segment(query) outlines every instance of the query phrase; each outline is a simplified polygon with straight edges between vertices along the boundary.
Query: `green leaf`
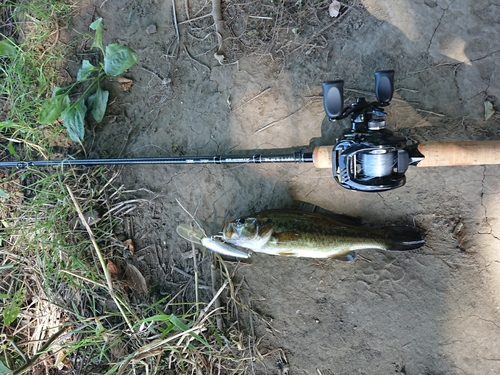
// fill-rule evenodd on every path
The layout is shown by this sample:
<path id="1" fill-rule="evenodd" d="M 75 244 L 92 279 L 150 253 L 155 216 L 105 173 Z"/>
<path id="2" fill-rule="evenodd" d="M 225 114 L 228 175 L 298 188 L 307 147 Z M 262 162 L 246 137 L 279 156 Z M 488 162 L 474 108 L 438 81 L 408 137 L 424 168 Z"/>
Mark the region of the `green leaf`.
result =
<path id="1" fill-rule="evenodd" d="M 138 57 L 137 53 L 130 48 L 121 44 L 115 43 L 107 46 L 104 58 L 104 67 L 105 73 L 111 76 L 116 76 L 121 74 L 134 65 Z"/>
<path id="2" fill-rule="evenodd" d="M 8 146 L 7 144 L 7 149 L 10 155 L 17 155 L 17 153 L 15 149 L 12 141 L 9 141 Z"/>
<path id="3" fill-rule="evenodd" d="M 0 41 L 0 56 L 3 57 L 13 57 L 17 55 L 18 51 L 18 49 L 16 45 L 13 41 L 9 39 L 5 39 L 5 40 Z"/>
<path id="4" fill-rule="evenodd" d="M 62 114 L 63 121 L 71 139 L 75 142 L 82 143 L 84 136 L 84 119 L 87 109 L 82 99 L 76 103 L 70 107 L 65 110 Z"/>
<path id="5" fill-rule="evenodd" d="M 5 365 L 1 360 L 0 362 L 0 375 L 3 375 L 12 374 L 12 371 L 7 367 Z"/>
<path id="6" fill-rule="evenodd" d="M 191 328 L 184 323 L 178 318 L 174 315 L 172 314 L 169 319 L 172 324 L 173 324 L 179 329 L 184 332 L 185 332 Z M 188 334 L 204 345 L 209 348 L 211 348 L 211 345 L 198 335 L 197 334 L 193 332 L 189 332 Z"/>
<path id="7" fill-rule="evenodd" d="M 8 199 L 11 196 L 8 193 L 1 189 L 0 190 L 0 198 Z"/>
<path id="8" fill-rule="evenodd" d="M 106 109 L 109 96 L 109 91 L 103 90 L 99 87 L 95 94 L 91 95 L 88 100 L 89 107 L 92 108 L 91 113 L 96 122 L 99 123 L 101 122 L 104 116 Z"/>
<path id="9" fill-rule="evenodd" d="M 140 324 L 143 322 L 169 322 L 170 320 L 171 315 L 167 314 L 159 314 L 146 318 L 142 319 L 138 324 Z"/>
<path id="10" fill-rule="evenodd" d="M 68 95 L 57 95 L 53 97 L 45 100 L 42 107 L 39 117 L 39 122 L 42 124 L 50 124 L 58 119 L 61 115 L 70 105 L 70 100 Z"/>
<path id="11" fill-rule="evenodd" d="M 54 87 L 52 94 L 52 98 L 53 97 L 64 94 L 66 90 L 65 89 L 67 88 L 57 87 L 58 86 Z"/>
<path id="12" fill-rule="evenodd" d="M 16 320 L 20 312 L 20 308 L 23 302 L 25 294 L 25 289 L 18 289 L 15 293 L 10 304 L 5 306 L 3 312 L 2 311 L 4 323 L 5 326 L 9 326 L 13 322 Z"/>
<path id="13" fill-rule="evenodd" d="M 77 80 L 80 82 L 85 80 L 89 78 L 89 77 L 94 71 L 98 69 L 98 68 L 94 66 L 87 60 L 83 60 L 82 62 L 82 66 L 78 72 L 77 75 Z"/>
<path id="14" fill-rule="evenodd" d="M 104 54 L 104 50 L 102 42 L 102 31 L 103 29 L 102 18 L 98 18 L 88 26 L 93 30 L 95 31 L 95 35 L 93 43 L 91 47 L 91 48 L 95 47 L 100 48 Z"/>
<path id="15" fill-rule="evenodd" d="M 174 324 L 176 327 L 182 331 L 186 331 L 190 329 L 190 327 L 189 327 L 176 316 L 172 314 L 169 318 L 170 322 Z"/>

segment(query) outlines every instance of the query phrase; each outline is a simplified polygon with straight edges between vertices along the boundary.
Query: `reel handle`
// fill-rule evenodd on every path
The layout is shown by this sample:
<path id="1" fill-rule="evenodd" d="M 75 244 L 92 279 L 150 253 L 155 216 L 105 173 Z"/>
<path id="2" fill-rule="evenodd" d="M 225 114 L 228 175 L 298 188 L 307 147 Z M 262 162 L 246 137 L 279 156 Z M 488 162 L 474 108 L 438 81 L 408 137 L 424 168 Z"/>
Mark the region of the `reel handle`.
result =
<path id="1" fill-rule="evenodd" d="M 343 111 L 344 102 L 343 91 L 344 81 L 340 80 L 336 81 L 327 81 L 322 83 L 323 91 L 324 110 L 331 121 L 342 115 Z"/>
<path id="2" fill-rule="evenodd" d="M 418 150 L 425 158 L 416 165 L 420 167 L 455 166 L 477 165 L 500 164 L 500 141 L 494 140 L 492 141 L 473 141 L 451 142 L 442 142 L 422 143 L 417 146 Z"/>
<path id="3" fill-rule="evenodd" d="M 376 97 L 379 103 L 386 105 L 391 101 L 393 95 L 394 89 L 394 70 L 389 70 L 385 71 L 378 71 L 374 73 L 375 79 L 375 91 Z"/>

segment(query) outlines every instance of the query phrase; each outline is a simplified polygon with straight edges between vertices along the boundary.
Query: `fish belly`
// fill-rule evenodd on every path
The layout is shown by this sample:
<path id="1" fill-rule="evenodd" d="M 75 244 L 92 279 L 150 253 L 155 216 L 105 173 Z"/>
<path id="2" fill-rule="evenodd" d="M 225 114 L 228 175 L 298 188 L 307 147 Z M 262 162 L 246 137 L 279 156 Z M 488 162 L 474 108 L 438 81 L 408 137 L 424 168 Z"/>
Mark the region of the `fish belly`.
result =
<path id="1" fill-rule="evenodd" d="M 259 249 L 254 249 L 255 252 L 275 255 L 309 258 L 334 258 L 346 260 L 352 260 L 355 256 L 354 251 L 368 249 L 382 249 L 386 248 L 381 244 L 375 241 L 358 242 L 360 243 L 352 242 L 352 243 L 335 240 L 325 240 L 329 242 L 322 241 L 318 242 L 310 241 L 298 241 L 289 243 L 273 241 L 271 240 Z"/>

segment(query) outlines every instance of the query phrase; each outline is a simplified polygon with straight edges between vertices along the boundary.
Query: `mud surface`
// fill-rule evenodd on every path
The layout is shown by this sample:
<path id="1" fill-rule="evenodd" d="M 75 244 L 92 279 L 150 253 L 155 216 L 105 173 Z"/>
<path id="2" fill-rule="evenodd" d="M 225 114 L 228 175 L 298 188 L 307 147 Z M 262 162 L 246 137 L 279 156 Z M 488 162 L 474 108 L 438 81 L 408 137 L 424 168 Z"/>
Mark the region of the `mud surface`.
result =
<path id="1" fill-rule="evenodd" d="M 184 276 L 172 269 L 173 265 L 191 274 L 193 262 L 180 256 L 192 247 L 175 233 L 177 225 L 191 221 L 178 202 L 196 217 L 208 233 L 219 233 L 225 221 L 263 209 L 289 207 L 294 200 L 305 201 L 336 212 L 361 217 L 369 224 L 414 224 L 426 230 L 427 245 L 419 251 L 407 253 L 364 252 L 354 262 L 296 259 L 255 254 L 248 263 L 231 265 L 242 302 L 254 308 L 252 333 L 248 313 L 239 315 L 240 330 L 251 334 L 252 352 L 257 358 L 247 373 L 279 374 L 278 361 L 286 362 L 290 374 L 500 374 L 500 219 L 500 168 L 496 166 L 409 168 L 406 186 L 389 192 L 372 194 L 347 191 L 335 183 L 329 170 L 317 170 L 310 164 L 263 164 L 222 166 L 136 166 L 123 168 L 121 180 L 130 189 L 146 189 L 133 194 L 151 202 L 132 213 L 120 236 L 133 238 L 137 249 L 133 261 L 146 278 L 150 288 L 168 293 Z M 498 110 L 500 95 L 500 3 L 496 1 L 395 1 L 365 0 L 344 2 L 339 18 L 330 18 L 326 1 L 223 2 L 225 64 L 221 65 L 213 56 L 219 47 L 209 2 L 175 1 L 175 19 L 171 1 L 101 1 L 82 2 L 74 16 L 74 28 L 85 33 L 93 19 L 102 16 L 106 27 L 103 41 L 125 43 L 138 52 L 139 62 L 124 75 L 134 81 L 130 90 L 124 93 L 117 82 L 108 81 L 113 99 L 103 125 L 89 123 L 86 142 L 88 150 L 102 157 L 148 157 L 186 155 L 238 154 L 238 150 L 263 150 L 332 143 L 342 124 L 328 122 L 322 106 L 321 83 L 326 80 L 344 79 L 348 104 L 361 94 L 351 90 L 373 92 L 373 71 L 395 69 L 395 97 L 388 109 L 388 126 L 416 142 L 499 139 L 499 114 L 485 120 L 485 100 Z M 210 285 L 211 255 L 201 252 L 201 284 Z M 212 294 L 202 290 L 202 299 L 209 300 Z M 79 53 L 90 47 L 79 45 Z"/>

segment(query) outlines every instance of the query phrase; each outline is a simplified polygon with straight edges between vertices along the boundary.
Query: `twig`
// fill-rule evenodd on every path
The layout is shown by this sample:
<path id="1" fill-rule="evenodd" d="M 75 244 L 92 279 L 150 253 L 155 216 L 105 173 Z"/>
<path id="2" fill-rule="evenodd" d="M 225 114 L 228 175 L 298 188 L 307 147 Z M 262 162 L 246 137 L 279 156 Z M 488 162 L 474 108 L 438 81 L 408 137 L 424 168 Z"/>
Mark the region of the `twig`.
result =
<path id="1" fill-rule="evenodd" d="M 194 270 L 195 290 L 196 313 L 198 316 L 199 312 L 199 294 L 198 275 L 198 267 L 196 255 L 196 250 L 195 246 L 193 242 L 191 242 L 193 258 Z"/>
<path id="2" fill-rule="evenodd" d="M 55 22 L 56 29 L 52 34 L 56 33 L 55 34 L 55 39 L 53 43 L 49 48 L 45 49 L 38 59 L 41 60 L 48 50 L 49 50 L 55 47 L 57 44 L 58 43 L 60 34 L 59 29 L 58 23 L 56 20 Z"/>
<path id="3" fill-rule="evenodd" d="M 256 130 L 254 133 L 255 134 L 259 133 L 281 122 L 294 115 L 298 112 L 305 108 L 307 105 L 306 103 L 306 106 L 302 107 L 291 113 L 285 117 L 267 124 Z"/>
<path id="4" fill-rule="evenodd" d="M 434 112 L 421 109 L 416 109 L 416 111 L 417 111 L 433 115 L 441 117 L 445 117 L 445 115 L 438 113 Z"/>
<path id="5" fill-rule="evenodd" d="M 42 147 L 26 140 L 20 139 L 16 139 L 8 137 L 2 136 L 0 136 L 0 138 L 4 139 L 10 142 L 19 143 L 24 143 L 30 146 L 31 147 L 35 148 L 38 152 L 42 154 L 42 156 L 46 159 L 50 158 L 49 157 L 44 151 Z"/>
<path id="6" fill-rule="evenodd" d="M 105 288 L 107 287 L 103 284 L 85 277 L 71 272 L 66 270 L 60 270 L 60 272 L 65 273 L 73 277 L 74 278 L 78 278 L 82 280 L 95 285 L 99 287 Z"/>
<path id="7" fill-rule="evenodd" d="M 228 281 L 226 280 L 222 286 L 219 289 L 212 299 L 203 310 L 198 320 L 201 321 L 205 314 L 206 315 L 207 314 L 211 307 L 218 299 L 220 295 L 228 285 Z"/>
<path id="8" fill-rule="evenodd" d="M 180 38 L 177 21 L 176 12 L 175 4 L 175 0 L 172 0 L 173 16 L 173 20 L 176 33 L 177 41 L 178 43 L 180 39 Z"/>
<path id="9" fill-rule="evenodd" d="M 260 19 L 269 20 L 273 20 L 273 18 L 272 17 L 260 16 L 251 16 L 251 15 L 247 17 L 251 18 Z"/>
<path id="10" fill-rule="evenodd" d="M 270 87 L 268 87 L 255 96 L 247 101 L 243 102 L 241 105 L 234 109 L 234 111 L 235 111 L 247 104 L 258 98 L 263 95 L 270 90 Z"/>
<path id="11" fill-rule="evenodd" d="M 97 255 L 106 279 L 108 291 L 110 295 L 120 311 L 130 330 L 133 331 L 133 326 L 130 321 L 117 297 L 113 288 L 111 276 L 104 258 L 102 253 L 97 243 L 93 233 L 78 203 L 70 187 L 66 184 L 66 188 L 72 200 L 81 222 L 85 227 L 89 236 L 95 251 Z"/>
<path id="12" fill-rule="evenodd" d="M 186 46 L 184 44 L 183 46 L 185 51 L 187 55 L 191 60 L 207 69 L 210 71 L 211 71 L 210 67 L 200 62 L 193 58 L 189 52 L 188 51 Z"/>
<path id="13" fill-rule="evenodd" d="M 189 9 L 188 0 L 185 0 L 185 7 L 186 15 L 188 19 L 190 18 L 189 11 Z"/>
<path id="14" fill-rule="evenodd" d="M 156 73 L 142 66 L 138 65 L 139 68 L 149 73 L 155 77 L 163 84 L 164 84 L 169 80 L 166 78 L 162 78 Z"/>
<path id="15" fill-rule="evenodd" d="M 183 206 L 177 198 L 176 199 L 177 204 L 183 209 L 183 210 L 193 221 L 203 233 L 205 237 L 207 237 L 206 233 L 203 229 L 199 224 L 192 214 Z"/>
<path id="16" fill-rule="evenodd" d="M 252 373 L 256 373 L 254 371 L 254 365 L 253 363 L 254 361 L 252 349 L 252 340 L 254 337 L 254 330 L 253 313 L 251 309 L 249 309 L 249 327 L 250 325 L 248 340 L 249 344 L 250 360 L 251 365 L 252 369 Z M 249 302 L 249 306 L 250 308 L 250 304 Z"/>
<path id="17" fill-rule="evenodd" d="M 171 266 L 171 269 L 190 279 L 194 278 L 193 277 L 192 275 L 186 272 L 175 266 Z"/>
<path id="18" fill-rule="evenodd" d="M 188 19 L 178 23 L 178 25 L 181 25 L 192 22 L 206 18 L 212 16 L 212 14 L 210 13 L 205 15 L 196 17 L 191 19 Z"/>
<path id="19" fill-rule="evenodd" d="M 215 28 L 218 39 L 218 53 L 221 53 L 222 47 L 223 42 L 225 34 L 224 26 L 222 16 L 222 11 L 221 0 L 212 0 L 212 16 L 214 20 Z"/>
<path id="20" fill-rule="evenodd" d="M 217 258 L 214 253 L 212 253 L 213 257 L 213 262 L 211 266 L 211 274 L 212 292 L 215 296 L 216 280 L 216 266 Z M 224 330 L 223 329 L 223 322 L 221 316 L 218 314 L 216 317 L 216 321 L 217 329 L 220 331 Z M 220 299 L 215 300 L 215 308 L 218 309 L 221 307 Z"/>

